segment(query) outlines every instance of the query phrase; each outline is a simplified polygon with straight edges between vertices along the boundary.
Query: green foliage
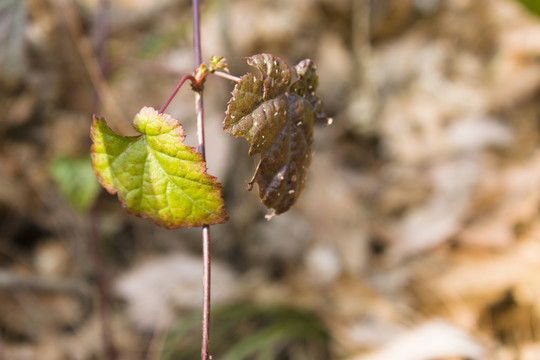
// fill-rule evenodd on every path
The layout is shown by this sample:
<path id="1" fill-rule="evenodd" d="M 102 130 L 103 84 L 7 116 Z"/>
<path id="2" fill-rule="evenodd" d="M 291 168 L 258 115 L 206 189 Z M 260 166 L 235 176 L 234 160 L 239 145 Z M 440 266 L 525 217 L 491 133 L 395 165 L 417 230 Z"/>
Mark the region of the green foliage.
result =
<path id="1" fill-rule="evenodd" d="M 251 304 L 235 304 L 214 310 L 211 317 L 213 341 L 211 345 L 211 354 L 220 354 L 219 358 L 223 360 L 264 359 L 292 359 L 294 354 L 294 359 L 324 360 L 328 358 L 327 347 L 329 339 L 327 330 L 316 314 L 303 310 L 281 306 L 259 306 Z M 168 335 L 165 341 L 161 360 L 185 360 L 195 358 L 200 350 L 200 313 L 193 316 L 184 318 L 179 323 Z M 297 356 L 304 353 L 303 357 Z"/>
<path id="2" fill-rule="evenodd" d="M 538 16 L 540 16 L 540 1 L 536 0 L 516 0 L 519 2 L 523 4 L 529 11 Z"/>
<path id="3" fill-rule="evenodd" d="M 260 79 L 251 73 L 243 76 L 232 92 L 232 98 L 228 105 L 224 126 L 224 130 L 236 137 L 244 137 L 251 143 L 249 155 L 260 154 L 261 158 L 254 176 L 250 183 L 250 188 L 255 181 L 259 187 L 259 196 L 266 207 L 273 209 L 276 215 L 288 210 L 297 200 L 305 185 L 306 175 L 311 161 L 314 120 L 327 120 L 322 107 L 322 103 L 315 93 L 318 83 L 315 65 L 307 58 L 291 69 L 279 58 L 265 53 L 248 58 L 248 64 L 256 68 L 261 74 Z"/>
<path id="4" fill-rule="evenodd" d="M 145 107 L 134 118 L 134 128 L 143 135 L 128 137 L 119 136 L 108 127 L 104 120 L 94 116 L 91 132 L 91 136 L 94 143 L 91 150 L 93 168 L 101 184 L 112 194 L 116 193 L 124 207 L 134 215 L 151 218 L 156 224 L 169 228 L 209 225 L 225 222 L 227 218 L 223 206 L 223 200 L 221 196 L 221 184 L 217 182 L 216 178 L 206 173 L 206 165 L 200 154 L 193 148 L 183 144 L 184 136 L 182 127 L 177 120 L 166 114 L 160 114 L 152 108 Z"/>
<path id="5" fill-rule="evenodd" d="M 79 159 L 74 159 L 64 156 L 58 156 L 52 162 L 50 168 L 50 173 L 57 184 L 60 191 L 69 202 L 79 211 L 87 211 L 92 205 L 99 192 L 100 188 L 92 169 L 90 156 Z"/>

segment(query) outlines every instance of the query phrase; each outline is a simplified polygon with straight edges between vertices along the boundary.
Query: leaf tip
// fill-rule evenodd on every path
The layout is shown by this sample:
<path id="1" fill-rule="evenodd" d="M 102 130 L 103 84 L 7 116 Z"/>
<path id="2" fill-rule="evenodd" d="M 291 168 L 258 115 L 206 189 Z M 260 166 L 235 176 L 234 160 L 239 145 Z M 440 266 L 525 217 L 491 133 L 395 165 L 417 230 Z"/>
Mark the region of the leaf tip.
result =
<path id="1" fill-rule="evenodd" d="M 277 211 L 273 210 L 271 212 L 266 215 L 265 216 L 265 220 L 269 221 L 278 214 L 275 212 Z"/>

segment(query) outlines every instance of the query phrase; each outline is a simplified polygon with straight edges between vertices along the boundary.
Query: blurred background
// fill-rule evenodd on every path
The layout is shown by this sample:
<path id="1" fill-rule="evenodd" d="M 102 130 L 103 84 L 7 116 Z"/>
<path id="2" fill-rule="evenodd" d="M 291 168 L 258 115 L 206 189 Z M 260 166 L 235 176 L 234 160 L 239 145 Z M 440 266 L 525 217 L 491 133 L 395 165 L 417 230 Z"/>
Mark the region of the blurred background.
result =
<path id="1" fill-rule="evenodd" d="M 334 124 L 316 126 L 313 159 L 305 191 L 293 209 L 269 221 L 256 193 L 245 191 L 257 163 L 247 155 L 248 142 L 233 139 L 220 130 L 233 82 L 210 76 L 205 91 L 208 170 L 223 183 L 229 223 L 212 227 L 213 307 L 211 350 L 214 359 L 363 360 L 540 359 L 540 5 L 532 0 L 209 0 L 201 2 L 203 57 L 226 55 L 232 73 L 239 76 L 249 70 L 244 57 L 263 52 L 273 53 L 292 65 L 309 56 L 319 66 L 319 94 Z M 142 106 L 161 107 L 182 74 L 193 72 L 191 1 L 185 0 L 0 0 L 0 360 L 106 359 L 193 359 L 199 357 L 202 286 L 201 229 L 164 230 L 150 221 L 128 215 L 117 200 L 98 186 L 89 162 L 89 128 L 93 113 L 105 116 L 114 131 L 132 136 L 131 120 Z M 167 110 L 185 126 L 188 144 L 196 145 L 194 97 L 186 85 Z"/>

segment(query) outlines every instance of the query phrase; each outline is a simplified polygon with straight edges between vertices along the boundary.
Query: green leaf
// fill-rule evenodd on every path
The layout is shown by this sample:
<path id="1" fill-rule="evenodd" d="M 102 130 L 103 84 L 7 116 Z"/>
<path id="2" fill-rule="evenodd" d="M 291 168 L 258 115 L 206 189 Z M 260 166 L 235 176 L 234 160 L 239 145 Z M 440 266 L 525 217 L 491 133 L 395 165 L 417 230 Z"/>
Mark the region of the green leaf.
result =
<path id="1" fill-rule="evenodd" d="M 306 177 L 312 154 L 313 132 L 314 121 L 319 120 L 327 121 L 327 117 L 324 113 L 321 100 L 314 94 L 318 84 L 315 65 L 307 58 L 291 69 L 279 58 L 265 53 L 248 58 L 248 64 L 258 69 L 261 76 L 257 77 L 251 73 L 244 75 L 233 90 L 224 121 L 224 130 L 233 136 L 246 138 L 251 144 L 249 155 L 260 154 L 261 158 L 249 188 L 255 181 L 259 187 L 259 195 L 265 207 L 274 209 L 276 215 L 288 210 L 297 200 L 305 185 Z"/>
<path id="2" fill-rule="evenodd" d="M 89 156 L 79 159 L 73 159 L 66 156 L 58 156 L 52 162 L 50 168 L 51 175 L 57 184 L 60 191 L 65 198 L 79 211 L 83 212 L 88 210 L 94 202 L 99 192 L 100 188 L 92 170 L 91 161 Z"/>
<path id="3" fill-rule="evenodd" d="M 138 216 L 150 218 L 157 224 L 169 228 L 189 227 L 222 223 L 227 220 L 221 195 L 221 184 L 217 182 L 215 177 L 207 174 L 205 162 L 200 154 L 193 148 L 183 144 L 184 137 L 182 125 L 168 114 L 160 114 L 153 108 L 145 107 L 134 118 L 134 128 L 143 135 L 128 137 L 119 136 L 110 129 L 103 119 L 94 116 L 91 132 L 93 143 L 91 151 L 93 168 L 102 186 L 112 194 L 117 193 L 120 201 L 129 212 Z"/>

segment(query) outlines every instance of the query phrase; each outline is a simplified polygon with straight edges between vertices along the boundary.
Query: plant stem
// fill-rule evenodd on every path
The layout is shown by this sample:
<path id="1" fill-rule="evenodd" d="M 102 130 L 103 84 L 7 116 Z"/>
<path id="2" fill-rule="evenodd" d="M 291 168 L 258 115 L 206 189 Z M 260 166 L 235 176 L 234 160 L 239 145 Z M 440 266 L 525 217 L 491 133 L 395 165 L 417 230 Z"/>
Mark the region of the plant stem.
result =
<path id="1" fill-rule="evenodd" d="M 176 95 L 181 87 L 184 83 L 185 81 L 189 79 L 194 82 L 194 77 L 191 75 L 184 75 L 177 84 L 175 88 L 165 103 L 161 108 L 159 111 L 160 114 L 164 112 L 170 103 Z"/>
<path id="2" fill-rule="evenodd" d="M 193 28 L 194 44 L 195 68 L 199 68 L 202 62 L 201 46 L 200 39 L 200 13 L 199 0 L 192 0 L 193 8 Z"/>
<path id="3" fill-rule="evenodd" d="M 236 82 L 236 83 L 240 82 L 241 78 L 230 74 L 225 72 L 219 71 L 214 71 L 213 74 L 219 77 L 220 77 Z"/>
<path id="4" fill-rule="evenodd" d="M 201 360 L 208 360 L 209 356 L 209 344 L 210 322 L 210 291 L 211 287 L 210 283 L 211 279 L 210 273 L 211 269 L 210 244 L 210 229 L 208 225 L 204 225 L 202 230 L 203 250 L 203 303 L 202 330 L 201 353 Z"/>
<path id="5" fill-rule="evenodd" d="M 208 225 L 204 225 L 202 231 L 203 261 L 203 296 L 201 354 L 201 360 L 209 360 L 209 342 L 210 320 L 210 290 L 211 270 L 210 247 L 210 229 Z M 202 155 L 205 160 L 204 119 L 203 90 L 202 86 L 196 93 L 195 99 L 196 105 L 198 142 L 198 150 Z M 193 0 L 193 26 L 194 46 L 195 68 L 199 68 L 202 62 L 201 49 L 200 26 L 200 17 L 199 0 Z"/>

